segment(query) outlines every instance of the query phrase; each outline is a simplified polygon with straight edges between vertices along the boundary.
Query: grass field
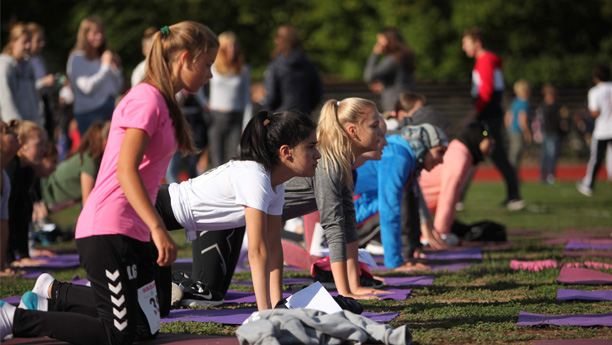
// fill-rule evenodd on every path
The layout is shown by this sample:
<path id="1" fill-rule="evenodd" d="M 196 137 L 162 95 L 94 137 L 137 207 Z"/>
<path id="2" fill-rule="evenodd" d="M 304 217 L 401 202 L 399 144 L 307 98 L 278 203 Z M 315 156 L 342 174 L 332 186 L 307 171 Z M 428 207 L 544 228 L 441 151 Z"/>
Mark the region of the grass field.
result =
<path id="1" fill-rule="evenodd" d="M 529 260 L 553 259 L 560 263 L 577 262 L 579 259 L 563 258 L 563 245 L 544 245 L 540 238 L 553 238 L 567 229 L 582 229 L 585 235 L 609 235 L 612 231 L 612 183 L 600 181 L 597 185 L 594 197 L 587 198 L 577 192 L 573 183 L 559 183 L 552 187 L 536 183 L 524 183 L 521 190 L 528 207 L 522 211 L 511 214 L 499 205 L 505 193 L 503 183 L 473 183 L 465 203 L 466 210 L 457 214 L 460 220 L 468 223 L 486 219 L 505 223 L 509 230 L 509 239 L 513 244 L 510 249 L 484 252 L 483 263 L 458 272 L 437 274 L 433 285 L 425 287 L 411 287 L 412 292 L 406 301 L 372 301 L 363 303 L 367 312 L 400 312 L 399 316 L 391 322 L 392 326 L 408 325 L 417 344 L 529 344 L 538 339 L 612 338 L 612 328 L 598 327 L 516 326 L 519 311 L 542 314 L 600 314 L 612 312 L 612 302 L 556 301 L 556 293 L 559 288 L 590 290 L 604 290 L 603 286 L 574 285 L 570 287 L 555 282 L 560 269 L 548 269 L 538 272 L 515 271 L 509 268 L 510 259 Z M 187 323 L 176 322 L 163 325 L 162 332 L 232 335 L 237 327 L 210 323 Z M 34 281 L 17 277 L 2 279 L 0 297 L 20 295 L 32 287 Z M 190 256 L 190 250 L 184 242 L 183 233 L 176 232 L 172 235 L 180 246 L 180 256 Z M 85 276 L 84 270 L 79 269 L 59 272 L 55 276 L 60 279 L 69 280 L 76 275 Z M 56 216 L 54 220 L 64 225 L 69 224 L 74 217 L 73 210 Z M 307 277 L 309 273 L 303 272 L 286 272 L 286 276 Z M 250 273 L 236 273 L 236 279 L 250 279 Z M 231 289 L 244 290 L 251 287 L 232 285 Z M 539 231 L 525 234 L 519 229 L 534 229 Z M 598 259 L 592 260 L 612 264 L 612 259 Z"/>

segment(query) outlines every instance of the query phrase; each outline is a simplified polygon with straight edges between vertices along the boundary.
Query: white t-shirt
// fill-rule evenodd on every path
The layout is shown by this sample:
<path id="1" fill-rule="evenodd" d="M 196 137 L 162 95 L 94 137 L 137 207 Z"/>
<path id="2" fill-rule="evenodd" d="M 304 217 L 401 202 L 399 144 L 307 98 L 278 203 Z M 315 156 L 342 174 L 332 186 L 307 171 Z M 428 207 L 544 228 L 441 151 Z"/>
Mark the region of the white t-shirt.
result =
<path id="1" fill-rule="evenodd" d="M 599 113 L 595 121 L 595 125 L 593 133 L 593 138 L 600 140 L 608 139 L 612 139 L 612 82 L 601 82 L 589 90 L 588 97 L 588 107 L 590 111 L 598 111 Z"/>
<path id="2" fill-rule="evenodd" d="M 201 231 L 230 229 L 246 225 L 244 210 L 245 206 L 256 209 L 271 215 L 282 215 L 284 200 L 284 185 L 279 185 L 272 189 L 270 175 L 260 164 L 252 161 L 237 161 L 233 160 L 195 178 L 183 182 L 179 184 L 175 183 L 169 185 L 169 192 L 172 210 L 177 222 L 188 230 L 187 235 L 188 239 L 195 238 L 192 230 Z"/>

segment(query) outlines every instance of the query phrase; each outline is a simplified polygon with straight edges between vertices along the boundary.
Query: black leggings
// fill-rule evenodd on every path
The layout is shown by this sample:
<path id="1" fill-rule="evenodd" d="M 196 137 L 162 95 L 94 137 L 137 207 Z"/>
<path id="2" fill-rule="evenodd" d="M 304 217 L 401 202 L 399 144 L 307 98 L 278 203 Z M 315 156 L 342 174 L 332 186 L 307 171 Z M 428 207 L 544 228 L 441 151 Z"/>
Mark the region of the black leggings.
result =
<path id="1" fill-rule="evenodd" d="M 246 227 L 239 227 L 234 229 L 198 232 L 198 236 L 192 243 L 192 249 L 193 265 L 190 277 L 195 281 L 199 281 L 207 285 L 209 289 L 223 295 L 227 293 L 234 272 L 238 262 Z M 168 189 L 168 185 L 162 185 L 158 193 L 155 207 L 160 215 L 166 227 L 170 231 L 183 229 L 174 216 L 172 211 Z M 169 311 L 171 302 L 171 293 L 172 271 L 171 267 L 160 267 L 159 283 L 158 290 L 162 316 L 166 315 Z"/>
<path id="2" fill-rule="evenodd" d="M 143 311 L 139 296 L 147 296 L 144 307 L 159 315 L 159 305 L 156 291 L 147 287 L 154 287 L 153 283 L 156 273 L 156 253 L 150 242 L 141 242 L 122 235 L 105 235 L 76 239 L 82 266 L 84 266 L 92 287 L 81 286 L 68 283 L 54 283 L 52 287 L 52 297 L 49 301 L 49 312 L 16 309 L 13 330 L 14 337 L 35 337 L 46 336 L 76 344 L 130 344 L 135 341 L 151 339 L 157 335 L 157 330 L 151 331 L 149 320 Z"/>

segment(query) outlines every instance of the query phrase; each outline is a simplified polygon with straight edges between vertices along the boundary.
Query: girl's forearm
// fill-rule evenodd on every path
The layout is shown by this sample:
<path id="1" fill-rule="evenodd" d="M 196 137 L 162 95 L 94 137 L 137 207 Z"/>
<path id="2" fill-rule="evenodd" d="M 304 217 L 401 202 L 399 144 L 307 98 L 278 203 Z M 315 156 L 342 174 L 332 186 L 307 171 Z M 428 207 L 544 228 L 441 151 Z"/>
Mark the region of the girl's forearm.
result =
<path id="1" fill-rule="evenodd" d="M 270 291 L 269 287 L 270 283 L 268 272 L 268 257 L 266 248 L 256 247 L 249 245 L 249 261 L 251 265 L 251 270 L 253 286 L 259 311 L 273 308 L 271 305 Z"/>
<path id="2" fill-rule="evenodd" d="M 359 274 L 358 247 L 358 241 L 347 244 L 347 254 L 348 258 L 347 265 L 347 272 L 348 280 L 351 292 L 355 292 L 361 287 L 360 283 Z"/>
<path id="3" fill-rule="evenodd" d="M 348 279 L 347 266 L 347 261 L 340 261 L 331 263 L 331 267 L 332 273 L 338 294 L 345 296 L 351 295 L 351 291 Z"/>

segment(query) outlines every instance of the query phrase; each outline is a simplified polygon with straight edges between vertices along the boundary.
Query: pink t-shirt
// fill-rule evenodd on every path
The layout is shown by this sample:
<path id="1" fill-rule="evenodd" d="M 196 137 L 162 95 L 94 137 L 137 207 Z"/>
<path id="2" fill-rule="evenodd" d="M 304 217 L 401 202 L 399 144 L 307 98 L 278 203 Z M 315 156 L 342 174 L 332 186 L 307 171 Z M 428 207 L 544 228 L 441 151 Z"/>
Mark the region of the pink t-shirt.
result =
<path id="1" fill-rule="evenodd" d="M 134 128 L 144 130 L 149 135 L 150 140 L 139 168 L 139 172 L 152 203 L 155 203 L 157 193 L 168 166 L 170 160 L 176 149 L 174 130 L 167 106 L 161 93 L 155 88 L 149 84 L 141 83 L 130 90 L 114 111 L 108 140 L 94 188 L 89 196 L 79 217 L 76 229 L 75 238 L 81 238 L 99 235 L 121 234 L 145 242 L 150 241 L 150 230 L 138 215 L 125 196 L 116 176 L 119 151 L 127 128 Z"/>
<path id="2" fill-rule="evenodd" d="M 419 182 L 424 198 L 431 213 L 435 214 L 434 223 L 434 228 L 442 234 L 446 234 L 450 233 L 456 211 L 455 206 L 459 200 L 462 188 L 465 183 L 473 161 L 473 158 L 465 144 L 456 139 L 451 141 L 445 154 L 443 163 L 437 166 L 429 172 L 423 170 L 420 175 Z"/>

